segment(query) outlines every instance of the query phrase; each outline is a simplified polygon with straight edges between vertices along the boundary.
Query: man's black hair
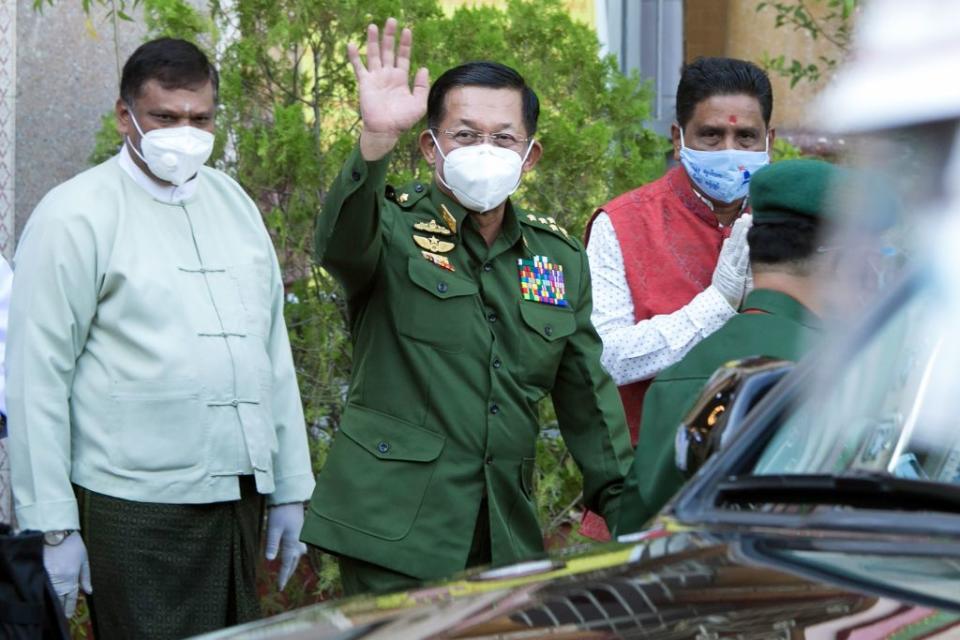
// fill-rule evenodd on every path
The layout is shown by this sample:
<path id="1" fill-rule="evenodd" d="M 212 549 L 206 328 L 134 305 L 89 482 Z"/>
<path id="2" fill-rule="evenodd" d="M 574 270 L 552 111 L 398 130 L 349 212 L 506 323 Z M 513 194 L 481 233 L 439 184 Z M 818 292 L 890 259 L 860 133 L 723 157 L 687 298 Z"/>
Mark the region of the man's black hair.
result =
<path id="1" fill-rule="evenodd" d="M 192 89 L 202 87 L 208 81 L 212 83 L 215 101 L 217 99 L 219 80 L 218 72 L 205 55 L 196 45 L 185 40 L 164 37 L 147 42 L 138 47 L 128 59 L 123 68 L 120 86 L 120 97 L 129 106 L 140 95 L 147 81 L 157 80 L 164 89 Z"/>
<path id="2" fill-rule="evenodd" d="M 535 135 L 539 113 L 539 101 L 534 91 L 528 86 L 523 78 L 517 71 L 500 63 L 488 61 L 474 61 L 452 68 L 443 73 L 433 84 L 429 92 L 427 110 L 429 128 L 437 128 L 445 115 L 445 97 L 452 88 L 467 86 L 474 86 L 498 89 L 503 88 L 521 91 L 523 121 L 527 136 Z"/>
<path id="3" fill-rule="evenodd" d="M 750 254 L 750 261 L 754 271 L 783 269 L 806 275 L 808 268 L 808 262 L 816 253 L 821 230 L 818 221 L 812 218 L 798 217 L 794 219 L 768 223 L 755 223 L 748 232 L 747 238 Z"/>
<path id="4" fill-rule="evenodd" d="M 773 97 L 772 88 L 767 74 L 755 64 L 743 60 L 721 57 L 700 57 L 683 67 L 676 97 L 676 119 L 681 128 L 685 127 L 692 117 L 696 106 L 705 100 L 717 95 L 748 95 L 757 99 L 760 105 L 765 125 L 769 126 L 773 107 Z"/>

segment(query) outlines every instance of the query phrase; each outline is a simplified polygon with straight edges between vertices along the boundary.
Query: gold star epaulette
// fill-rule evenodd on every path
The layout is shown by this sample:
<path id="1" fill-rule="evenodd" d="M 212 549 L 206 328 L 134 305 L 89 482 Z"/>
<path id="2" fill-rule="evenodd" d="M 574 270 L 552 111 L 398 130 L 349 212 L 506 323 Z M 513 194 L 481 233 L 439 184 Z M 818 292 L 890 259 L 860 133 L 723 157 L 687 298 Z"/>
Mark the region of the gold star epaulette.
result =
<path id="1" fill-rule="evenodd" d="M 385 190 L 385 197 L 390 200 L 396 203 L 405 209 L 409 209 L 415 205 L 427 192 L 426 186 L 419 182 L 413 182 L 398 188 L 388 185 Z"/>
<path id="2" fill-rule="evenodd" d="M 579 244 L 571 234 L 564 228 L 558 224 L 554 217 L 541 216 L 530 213 L 522 212 L 524 213 L 518 213 L 518 217 L 521 222 L 533 227 L 548 230 L 557 236 L 563 239 L 569 244 L 575 248 L 580 249 Z"/>

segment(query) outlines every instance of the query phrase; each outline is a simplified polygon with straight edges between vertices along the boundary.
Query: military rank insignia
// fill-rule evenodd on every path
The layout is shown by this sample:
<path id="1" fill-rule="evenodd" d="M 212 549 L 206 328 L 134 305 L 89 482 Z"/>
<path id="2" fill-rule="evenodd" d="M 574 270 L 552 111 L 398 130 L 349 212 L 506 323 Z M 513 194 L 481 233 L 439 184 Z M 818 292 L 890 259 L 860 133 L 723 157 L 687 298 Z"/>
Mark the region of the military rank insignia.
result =
<path id="1" fill-rule="evenodd" d="M 562 265 L 554 264 L 546 256 L 534 256 L 532 260 L 518 259 L 519 280 L 523 299 L 563 307 L 569 306 L 565 296 L 564 278 Z"/>
<path id="2" fill-rule="evenodd" d="M 450 230 L 451 232 L 456 233 L 457 231 L 457 223 L 455 218 L 445 205 L 441 203 L 440 206 L 441 212 L 444 222 Z"/>
<path id="3" fill-rule="evenodd" d="M 421 251 L 421 253 L 426 260 L 448 271 L 454 272 L 455 268 L 447 257 L 442 255 L 437 254 L 426 251 Z"/>

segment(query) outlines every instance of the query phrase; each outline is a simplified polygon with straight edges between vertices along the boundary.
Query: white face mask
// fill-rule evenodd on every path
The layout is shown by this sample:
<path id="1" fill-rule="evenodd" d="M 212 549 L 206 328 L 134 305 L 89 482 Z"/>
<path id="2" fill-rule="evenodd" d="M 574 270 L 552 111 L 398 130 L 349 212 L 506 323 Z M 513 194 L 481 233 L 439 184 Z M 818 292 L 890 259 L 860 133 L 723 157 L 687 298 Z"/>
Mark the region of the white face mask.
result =
<path id="1" fill-rule="evenodd" d="M 730 203 L 745 197 L 748 193 L 750 176 L 769 162 L 769 135 L 766 139 L 766 151 L 752 151 L 732 149 L 713 151 L 694 150 L 685 146 L 683 128 L 680 132 L 681 143 L 680 160 L 691 180 L 708 196 L 719 202 Z"/>
<path id="2" fill-rule="evenodd" d="M 443 175 L 437 174 L 440 183 L 452 192 L 463 207 L 476 212 L 487 212 L 501 204 L 518 188 L 522 173 L 522 167 L 533 145 L 532 139 L 523 158 L 515 151 L 490 144 L 482 144 L 456 148 L 446 155 L 440 150 L 440 146 L 432 131 L 430 131 L 438 152 L 443 159 Z"/>
<path id="3" fill-rule="evenodd" d="M 186 126 L 154 129 L 144 134 L 133 113 L 132 107 L 128 107 L 132 120 L 141 137 L 141 151 L 137 149 L 127 137 L 127 141 L 130 147 L 147 165 L 154 176 L 178 186 L 192 178 L 209 158 L 212 153 L 215 139 L 212 133 L 190 126 Z"/>

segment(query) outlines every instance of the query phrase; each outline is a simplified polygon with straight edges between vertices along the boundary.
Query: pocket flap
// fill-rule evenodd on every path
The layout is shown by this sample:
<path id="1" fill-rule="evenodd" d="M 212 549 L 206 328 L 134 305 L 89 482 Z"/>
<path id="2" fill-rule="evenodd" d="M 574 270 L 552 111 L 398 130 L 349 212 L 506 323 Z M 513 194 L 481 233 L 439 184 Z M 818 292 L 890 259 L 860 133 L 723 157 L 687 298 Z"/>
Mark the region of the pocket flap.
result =
<path id="1" fill-rule="evenodd" d="M 408 265 L 408 273 L 411 280 L 423 289 L 442 299 L 460 296 L 472 295 L 478 293 L 478 286 L 474 283 L 459 277 L 450 272 L 435 265 L 420 257 L 410 257 Z"/>
<path id="2" fill-rule="evenodd" d="M 350 439 L 373 455 L 384 460 L 398 460 L 416 462 L 429 462 L 438 458 L 445 444 L 445 437 L 389 415 L 354 405 L 349 405 L 344 415 L 339 429 Z"/>
<path id="3" fill-rule="evenodd" d="M 576 329 L 576 320 L 574 312 L 568 307 L 559 307 L 528 301 L 520 301 L 520 313 L 525 323 L 547 341 L 554 341 L 571 335 Z"/>

